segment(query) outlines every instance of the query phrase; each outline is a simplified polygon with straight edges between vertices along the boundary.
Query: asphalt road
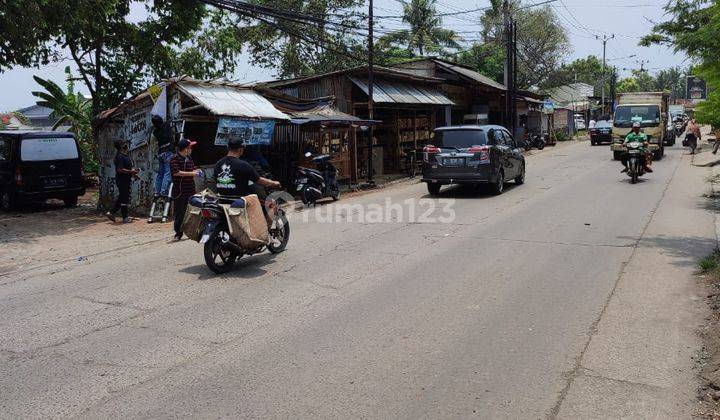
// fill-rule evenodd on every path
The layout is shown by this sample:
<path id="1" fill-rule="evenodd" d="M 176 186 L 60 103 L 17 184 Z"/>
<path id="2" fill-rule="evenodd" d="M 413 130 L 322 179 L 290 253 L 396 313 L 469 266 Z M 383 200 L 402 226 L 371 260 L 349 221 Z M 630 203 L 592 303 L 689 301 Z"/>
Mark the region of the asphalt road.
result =
<path id="1" fill-rule="evenodd" d="M 212 276 L 203 264 L 201 246 L 188 241 L 175 244 L 155 242 L 25 272 L 0 276 L 0 418 L 49 417 L 106 417 L 399 418 L 683 417 L 692 414 L 696 384 L 691 358 L 700 346 L 695 332 L 704 317 L 702 295 L 693 278 L 696 259 L 716 247 L 714 216 L 702 198 L 708 169 L 696 167 L 676 148 L 641 183 L 631 186 L 606 148 L 582 143 L 545 151 L 528 159 L 528 182 L 497 197 L 464 188 L 444 191 L 442 201 L 428 198 L 423 184 L 400 185 L 338 202 L 353 207 L 323 206 L 321 217 L 335 219 L 332 223 L 317 221 L 314 215 L 294 214 L 289 250 L 276 257 L 264 254 L 243 258 L 231 274 Z M 377 205 L 389 201 L 396 209 L 390 220 L 375 224 Z M 432 204 L 436 207 L 428 217 L 420 218 Z"/>

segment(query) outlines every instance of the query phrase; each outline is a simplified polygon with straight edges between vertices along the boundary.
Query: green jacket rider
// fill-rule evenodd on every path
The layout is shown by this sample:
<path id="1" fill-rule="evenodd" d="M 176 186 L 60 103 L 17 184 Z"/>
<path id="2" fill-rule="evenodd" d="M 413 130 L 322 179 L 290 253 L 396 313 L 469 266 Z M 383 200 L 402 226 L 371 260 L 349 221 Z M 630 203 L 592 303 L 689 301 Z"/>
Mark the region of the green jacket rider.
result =
<path id="1" fill-rule="evenodd" d="M 652 153 L 648 151 L 648 138 L 646 134 L 641 131 L 641 125 L 638 121 L 632 124 L 632 130 L 626 137 L 623 144 L 629 144 L 627 143 L 637 142 L 641 143 L 640 150 L 645 153 L 645 171 L 649 173 L 654 172 L 651 168 L 652 158 Z M 627 162 L 627 158 L 626 156 L 621 160 L 625 168 L 621 172 L 628 172 Z"/>

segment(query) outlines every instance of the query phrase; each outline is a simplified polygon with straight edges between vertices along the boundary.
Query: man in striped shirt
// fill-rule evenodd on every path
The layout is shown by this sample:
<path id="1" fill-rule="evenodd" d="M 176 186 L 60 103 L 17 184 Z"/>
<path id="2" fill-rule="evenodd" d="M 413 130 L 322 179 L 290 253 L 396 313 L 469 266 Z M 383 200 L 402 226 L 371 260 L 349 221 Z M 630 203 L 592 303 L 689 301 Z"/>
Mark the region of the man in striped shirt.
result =
<path id="1" fill-rule="evenodd" d="M 195 182 L 194 177 L 200 175 L 202 171 L 196 167 L 190 156 L 193 148 L 196 142 L 185 139 L 178 141 L 177 151 L 171 159 L 170 162 L 173 184 L 171 195 L 174 201 L 174 229 L 175 233 L 174 240 L 178 241 L 183 237 L 182 226 L 189 198 L 196 193 Z"/>

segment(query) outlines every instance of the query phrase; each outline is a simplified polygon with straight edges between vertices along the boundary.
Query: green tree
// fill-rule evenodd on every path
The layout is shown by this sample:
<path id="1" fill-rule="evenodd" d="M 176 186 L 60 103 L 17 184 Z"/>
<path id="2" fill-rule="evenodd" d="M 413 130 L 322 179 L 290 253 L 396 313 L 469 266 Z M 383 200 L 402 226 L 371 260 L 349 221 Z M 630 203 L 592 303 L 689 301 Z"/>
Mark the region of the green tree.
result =
<path id="1" fill-rule="evenodd" d="M 687 70 L 683 70 L 679 67 L 672 67 L 674 68 L 664 69 L 658 72 L 655 77 L 655 90 L 670 92 L 671 99 L 683 98 L 685 95 L 685 91 L 686 77 L 688 73 Z"/>
<path id="2" fill-rule="evenodd" d="M 53 81 L 34 76 L 35 80 L 45 91 L 32 91 L 33 95 L 38 98 L 37 104 L 52 109 L 54 117 L 59 119 L 51 129 L 55 130 L 62 126 L 70 126 L 70 130 L 75 134 L 81 147 L 86 171 L 95 173 L 98 169 L 97 148 L 92 136 L 92 128 L 93 114 L 91 101 L 75 90 L 74 78 L 68 66 L 65 70 L 67 78 L 67 87 L 65 91 Z"/>
<path id="3" fill-rule="evenodd" d="M 642 39 L 641 44 L 645 46 L 656 44 L 671 46 L 676 52 L 684 52 L 699 64 L 692 72 L 705 79 L 710 92 L 707 100 L 697 105 L 696 116 L 699 122 L 712 125 L 714 127 L 720 127 L 720 75 L 720 44 L 717 40 L 720 32 L 720 4 L 716 1 L 710 2 L 699 0 L 679 0 L 668 3 L 665 10 L 669 20 L 656 25 L 651 34 Z"/>
<path id="4" fill-rule="evenodd" d="M 595 95 L 600 97 L 603 77 L 603 68 L 601 59 L 593 55 L 587 56 L 589 57 L 577 59 L 569 63 L 562 65 L 550 74 L 547 79 L 543 82 L 543 88 L 550 88 L 569 84 L 577 82 L 585 83 L 595 87 Z M 606 95 L 609 95 L 611 78 L 613 69 L 606 66 L 605 73 L 605 89 Z"/>
<path id="5" fill-rule="evenodd" d="M 617 93 L 636 92 L 642 91 L 637 79 L 632 77 L 622 79 L 618 82 L 616 87 Z"/>
<path id="6" fill-rule="evenodd" d="M 512 15 L 516 24 L 518 49 L 518 84 L 520 88 L 529 88 L 535 86 L 542 86 L 547 78 L 560 64 L 562 59 L 570 49 L 568 36 L 557 15 L 551 7 L 523 8 L 519 0 L 510 0 L 509 5 L 509 11 Z M 499 0 L 491 0 L 491 6 L 481 17 L 480 22 L 482 27 L 481 36 L 484 42 L 492 44 L 497 48 L 504 49 L 506 34 L 504 29 L 503 12 L 503 2 Z"/>
<path id="7" fill-rule="evenodd" d="M 490 43 L 486 44 L 482 44 L 475 42 L 467 49 L 460 51 L 457 56 L 457 63 L 473 69 L 486 76 L 500 83 L 503 83 L 504 75 L 505 53 L 504 49 L 495 44 Z"/>
<path id="8" fill-rule="evenodd" d="M 3 35 L 0 39 L 0 71 L 15 66 L 33 67 L 70 59 L 77 65 L 80 77 L 92 97 L 93 113 L 114 105 L 157 79 L 179 74 L 186 74 L 200 78 L 215 77 L 234 71 L 237 55 L 242 49 L 222 12 L 208 10 L 202 3 L 194 0 L 3 0 L 0 9 L 0 27 Z M 144 7 L 146 17 L 139 20 L 130 18 L 131 7 Z"/>
<path id="9" fill-rule="evenodd" d="M 421 56 L 427 53 L 442 53 L 448 48 L 455 49 L 459 48 L 457 34 L 453 31 L 442 27 L 442 18 L 438 15 L 436 7 L 436 0 L 410 0 L 410 2 L 403 2 L 403 14 L 402 21 L 409 25 L 409 29 L 403 29 L 392 32 L 384 37 L 385 42 L 400 44 L 406 46 L 408 50 Z"/>
<path id="10" fill-rule="evenodd" d="M 359 32 L 363 16 L 352 11 L 360 4 L 360 0 L 258 0 L 252 3 L 291 13 L 300 13 L 309 17 L 314 23 L 293 18 L 257 18 L 247 15 L 236 18 L 236 38 L 240 40 L 251 55 L 253 64 L 266 68 L 274 69 L 277 77 L 284 78 L 292 78 L 337 70 L 365 63 L 366 51 L 364 35 Z"/>

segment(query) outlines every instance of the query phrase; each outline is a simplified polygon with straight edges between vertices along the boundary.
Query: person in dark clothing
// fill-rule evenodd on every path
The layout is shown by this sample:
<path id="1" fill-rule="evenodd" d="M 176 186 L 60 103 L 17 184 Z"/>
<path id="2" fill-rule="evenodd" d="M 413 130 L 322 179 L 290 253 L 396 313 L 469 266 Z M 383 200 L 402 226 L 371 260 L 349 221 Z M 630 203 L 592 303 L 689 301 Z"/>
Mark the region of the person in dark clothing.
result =
<path id="1" fill-rule="evenodd" d="M 183 138 L 178 144 L 177 151 L 170 160 L 170 165 L 173 182 L 173 186 L 171 194 L 174 201 L 174 229 L 175 233 L 174 240 L 180 240 L 183 234 L 182 230 L 182 226 L 189 198 L 196 193 L 194 176 L 201 176 L 202 170 L 197 168 L 191 158 L 192 147 L 197 143 Z"/>
<path id="2" fill-rule="evenodd" d="M 152 133 L 158 144 L 158 153 L 157 158 L 159 162 L 159 166 L 155 182 L 155 195 L 166 197 L 168 194 L 172 177 L 170 166 L 170 160 L 173 156 L 173 141 L 171 137 L 170 127 L 168 123 L 163 120 L 161 116 L 155 115 L 152 118 L 153 129 Z"/>
<path id="3" fill-rule="evenodd" d="M 130 193 L 132 177 L 138 174 L 139 170 L 133 167 L 133 164 L 128 154 L 129 150 L 127 142 L 118 139 L 114 144 L 117 151 L 114 161 L 116 172 L 115 178 L 119 194 L 117 199 L 114 205 L 110 211 L 106 213 L 106 217 L 115 223 L 115 215 L 119 209 L 123 219 L 123 223 L 130 223 L 131 220 L 128 214 L 128 210 L 130 202 Z"/>
<path id="4" fill-rule="evenodd" d="M 231 139 L 228 143 L 228 154 L 217 162 L 214 169 L 217 193 L 224 196 L 240 197 L 256 193 L 251 183 L 266 187 L 280 187 L 280 183 L 260 176 L 254 167 L 240 158 L 245 153 L 245 144 L 243 140 L 237 139 Z"/>

